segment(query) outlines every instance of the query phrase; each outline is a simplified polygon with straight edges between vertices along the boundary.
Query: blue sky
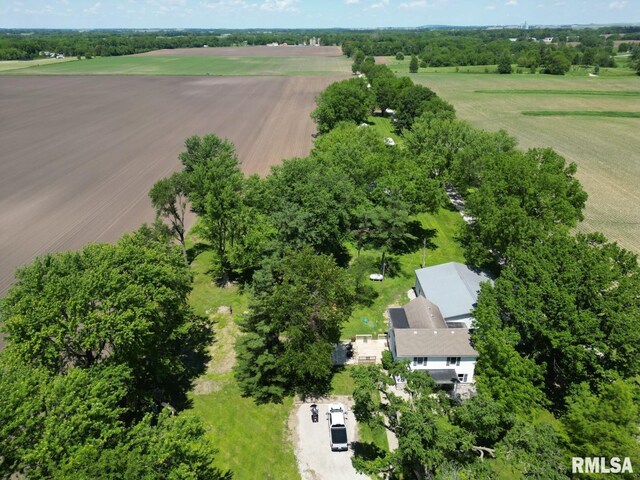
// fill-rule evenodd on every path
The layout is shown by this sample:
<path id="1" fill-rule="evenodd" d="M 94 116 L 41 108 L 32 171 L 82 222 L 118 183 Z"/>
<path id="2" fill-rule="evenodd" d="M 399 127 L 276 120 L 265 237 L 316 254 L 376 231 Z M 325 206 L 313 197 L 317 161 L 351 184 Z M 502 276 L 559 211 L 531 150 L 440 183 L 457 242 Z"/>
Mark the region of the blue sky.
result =
<path id="1" fill-rule="evenodd" d="M 0 0 L 0 28 L 105 28 L 112 27 L 141 28 L 263 28 L 352 27 L 411 27 L 429 24 L 464 25 L 492 25 L 537 24 L 640 23 L 640 0 Z"/>

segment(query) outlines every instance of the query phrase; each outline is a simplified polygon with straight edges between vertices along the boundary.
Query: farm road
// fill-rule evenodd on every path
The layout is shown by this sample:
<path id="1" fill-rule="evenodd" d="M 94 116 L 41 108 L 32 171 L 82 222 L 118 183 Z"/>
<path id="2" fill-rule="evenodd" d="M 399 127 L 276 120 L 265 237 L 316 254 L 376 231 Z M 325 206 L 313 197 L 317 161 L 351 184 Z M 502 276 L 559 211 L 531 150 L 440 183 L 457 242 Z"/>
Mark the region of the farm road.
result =
<path id="1" fill-rule="evenodd" d="M 181 168 L 177 156 L 188 136 L 213 132 L 234 142 L 245 173 L 265 174 L 283 158 L 308 155 L 315 126 L 309 115 L 314 106 L 314 97 L 336 78 L 254 77 L 94 77 L 0 77 L 0 257 L 0 297 L 4 294 L 12 281 L 15 268 L 46 252 L 77 249 L 90 242 L 113 242 L 123 234 L 153 220 L 153 211 L 146 193 L 157 180 Z"/>

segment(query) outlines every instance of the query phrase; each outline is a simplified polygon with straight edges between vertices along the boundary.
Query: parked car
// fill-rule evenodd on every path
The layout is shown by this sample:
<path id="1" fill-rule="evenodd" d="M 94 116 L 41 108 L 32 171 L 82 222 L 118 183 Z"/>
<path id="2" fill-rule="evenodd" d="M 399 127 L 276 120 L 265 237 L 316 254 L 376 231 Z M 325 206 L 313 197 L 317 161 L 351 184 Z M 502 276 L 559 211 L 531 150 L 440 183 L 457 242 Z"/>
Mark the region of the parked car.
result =
<path id="1" fill-rule="evenodd" d="M 338 403 L 328 404 L 328 411 L 327 415 L 329 424 L 330 434 L 330 446 L 332 451 L 344 451 L 348 450 L 348 441 L 345 420 L 346 411 L 344 405 Z"/>

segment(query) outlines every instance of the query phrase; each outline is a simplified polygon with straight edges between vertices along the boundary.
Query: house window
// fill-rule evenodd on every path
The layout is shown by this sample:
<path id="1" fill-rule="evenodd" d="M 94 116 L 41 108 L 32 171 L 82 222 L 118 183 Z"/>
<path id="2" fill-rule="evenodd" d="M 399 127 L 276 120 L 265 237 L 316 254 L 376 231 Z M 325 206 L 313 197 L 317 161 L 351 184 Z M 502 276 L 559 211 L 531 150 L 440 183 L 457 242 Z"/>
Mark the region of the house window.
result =
<path id="1" fill-rule="evenodd" d="M 468 374 L 458 374 L 458 380 L 462 383 L 467 383 L 468 379 Z"/>
<path id="2" fill-rule="evenodd" d="M 413 366 L 426 366 L 427 364 L 428 357 L 414 357 L 413 360 Z"/>
<path id="3" fill-rule="evenodd" d="M 456 365 L 454 366 L 459 366 L 460 364 L 461 358 L 459 357 L 447 357 L 447 361 L 446 365 L 449 366 Z"/>

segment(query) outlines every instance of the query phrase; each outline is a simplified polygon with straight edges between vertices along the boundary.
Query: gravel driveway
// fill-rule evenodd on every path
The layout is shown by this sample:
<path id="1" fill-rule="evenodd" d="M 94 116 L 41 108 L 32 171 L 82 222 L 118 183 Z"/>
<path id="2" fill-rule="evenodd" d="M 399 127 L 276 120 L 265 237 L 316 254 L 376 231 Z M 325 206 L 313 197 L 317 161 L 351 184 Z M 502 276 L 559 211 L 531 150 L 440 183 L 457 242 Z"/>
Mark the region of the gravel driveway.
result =
<path id="1" fill-rule="evenodd" d="M 347 409 L 346 423 L 348 439 L 351 444 L 357 439 L 357 424 L 352 412 L 350 411 L 351 403 L 347 401 L 346 397 L 339 397 L 331 401 L 317 402 L 319 413 L 319 422 L 314 424 L 311 420 L 310 402 L 295 406 L 291 425 L 294 436 L 295 452 L 300 473 L 303 480 L 370 480 L 368 476 L 357 473 L 351 463 L 352 449 L 346 452 L 333 452 L 330 448 L 329 428 L 327 418 L 328 404 L 337 401 L 343 403 Z"/>

